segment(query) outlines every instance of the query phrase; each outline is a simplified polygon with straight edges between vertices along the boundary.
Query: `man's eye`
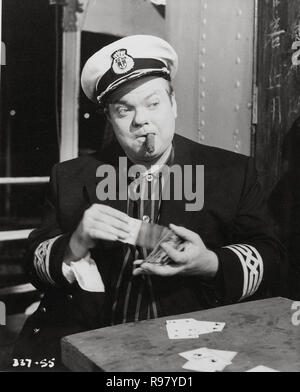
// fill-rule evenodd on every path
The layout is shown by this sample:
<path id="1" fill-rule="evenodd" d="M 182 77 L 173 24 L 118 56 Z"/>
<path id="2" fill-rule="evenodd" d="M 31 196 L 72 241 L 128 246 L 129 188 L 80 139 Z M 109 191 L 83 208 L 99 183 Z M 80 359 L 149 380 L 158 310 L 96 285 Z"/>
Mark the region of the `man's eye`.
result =
<path id="1" fill-rule="evenodd" d="M 149 109 L 150 108 L 154 108 L 158 106 L 160 102 L 158 101 L 154 101 L 148 104 Z"/>
<path id="2" fill-rule="evenodd" d="M 125 116 L 130 112 L 129 108 L 125 107 L 119 107 L 117 110 L 118 114 L 121 116 Z"/>

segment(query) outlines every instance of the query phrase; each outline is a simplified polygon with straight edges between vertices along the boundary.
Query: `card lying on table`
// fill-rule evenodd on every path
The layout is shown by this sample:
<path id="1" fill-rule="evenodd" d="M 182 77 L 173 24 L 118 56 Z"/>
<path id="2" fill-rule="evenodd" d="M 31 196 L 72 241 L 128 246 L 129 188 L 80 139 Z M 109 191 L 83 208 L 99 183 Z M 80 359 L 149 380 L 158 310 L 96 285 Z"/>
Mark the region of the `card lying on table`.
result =
<path id="1" fill-rule="evenodd" d="M 206 348 L 201 348 L 193 350 L 180 353 L 179 355 L 188 360 L 188 361 L 202 359 L 206 357 L 215 356 L 222 359 L 226 362 L 230 362 L 231 363 L 234 358 L 237 354 L 236 352 L 230 351 L 219 350 L 213 349 L 209 349 L 205 347 Z"/>
<path id="2" fill-rule="evenodd" d="M 213 372 L 222 371 L 228 366 L 232 363 L 232 361 L 237 354 L 236 352 L 208 349 L 207 347 L 198 349 L 178 354 L 189 361 L 183 366 L 184 369 L 202 372 Z"/>
<path id="3" fill-rule="evenodd" d="M 200 335 L 215 332 L 221 332 L 225 326 L 225 323 L 218 322 L 198 321 L 192 318 L 186 318 L 188 319 L 168 320 L 166 322 L 166 326 L 169 339 L 185 339 L 198 338 Z"/>

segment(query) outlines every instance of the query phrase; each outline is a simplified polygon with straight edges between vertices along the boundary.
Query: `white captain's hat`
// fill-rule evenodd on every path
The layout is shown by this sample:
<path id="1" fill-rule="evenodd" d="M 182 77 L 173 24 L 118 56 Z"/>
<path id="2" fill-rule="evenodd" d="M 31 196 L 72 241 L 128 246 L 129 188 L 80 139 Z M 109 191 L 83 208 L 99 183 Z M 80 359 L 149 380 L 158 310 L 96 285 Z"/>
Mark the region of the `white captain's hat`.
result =
<path id="1" fill-rule="evenodd" d="M 132 80 L 138 79 L 144 76 L 156 75 L 164 78 L 168 80 L 172 80 L 177 72 L 178 64 L 178 57 L 175 51 L 169 43 L 162 39 L 154 36 L 144 35 L 133 35 L 116 41 L 109 45 L 104 47 L 87 60 L 82 72 L 81 81 L 83 91 L 90 100 L 96 103 L 102 104 L 110 93 L 114 91 L 120 86 Z"/>

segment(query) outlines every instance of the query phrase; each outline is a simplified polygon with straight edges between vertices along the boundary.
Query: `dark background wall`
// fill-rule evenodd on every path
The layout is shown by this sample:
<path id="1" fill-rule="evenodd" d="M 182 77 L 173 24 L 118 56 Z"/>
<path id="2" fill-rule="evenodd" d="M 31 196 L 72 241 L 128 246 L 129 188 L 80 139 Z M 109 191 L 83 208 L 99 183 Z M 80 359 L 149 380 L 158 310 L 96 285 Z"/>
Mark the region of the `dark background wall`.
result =
<path id="1" fill-rule="evenodd" d="M 6 131 L 10 132 L 12 147 L 12 159 L 11 176 L 49 175 L 50 166 L 58 159 L 58 145 L 56 132 L 55 83 L 56 54 L 55 7 L 49 7 L 49 0 L 3 0 L 3 32 L 2 39 L 6 45 L 6 66 L 2 67 L 1 94 L 1 157 L 0 174 L 4 176 L 6 164 L 4 151 Z M 8 115 L 12 109 L 16 112 L 14 116 Z"/>
<path id="2" fill-rule="evenodd" d="M 290 263 L 290 276 L 289 283 L 291 297 L 300 299 L 300 51 L 300 0 L 264 0 L 259 2 L 258 69 L 258 124 L 255 145 L 255 157 L 262 184 L 268 198 L 279 235 L 287 250 Z"/>
<path id="3" fill-rule="evenodd" d="M 43 176 L 49 176 L 52 165 L 58 160 L 59 155 L 57 131 L 59 97 L 56 93 L 56 85 L 60 88 L 60 73 L 61 33 L 59 28 L 61 15 L 55 8 L 49 6 L 49 0 L 3 0 L 3 12 L 2 39 L 6 46 L 6 65 L 1 67 L 0 137 L 0 177 Z M 36 227 L 39 223 L 46 185 L 0 185 L 0 230 L 13 230 Z M 0 242 L 0 288 L 12 284 L 27 282 L 24 272 L 22 260 L 26 247 L 26 241 Z M 19 299 L 14 305 L 7 300 L 9 313 L 14 311 L 16 306 L 25 306 Z"/>

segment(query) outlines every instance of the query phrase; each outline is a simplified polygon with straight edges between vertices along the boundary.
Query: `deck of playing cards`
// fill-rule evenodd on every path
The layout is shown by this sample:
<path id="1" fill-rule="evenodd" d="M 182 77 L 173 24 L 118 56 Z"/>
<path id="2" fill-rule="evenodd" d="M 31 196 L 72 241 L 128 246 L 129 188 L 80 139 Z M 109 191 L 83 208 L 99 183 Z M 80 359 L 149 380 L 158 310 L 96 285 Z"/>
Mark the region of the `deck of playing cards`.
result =
<path id="1" fill-rule="evenodd" d="M 238 354 L 235 352 L 219 350 L 215 350 L 207 348 L 201 348 L 181 353 L 179 355 L 188 360 L 183 366 L 184 369 L 189 370 L 201 372 L 220 372 L 224 370 L 228 366 L 232 363 L 233 358 Z"/>
<path id="2" fill-rule="evenodd" d="M 166 320 L 166 326 L 169 339 L 189 339 L 198 338 L 200 335 L 215 332 L 221 332 L 225 326 L 225 323 L 217 322 L 200 321 L 190 318 L 185 319 L 173 320 Z"/>
<path id="3" fill-rule="evenodd" d="M 162 243 L 166 243 L 170 245 L 175 249 L 179 251 L 183 250 L 183 246 L 184 240 L 183 240 L 170 230 L 167 229 L 167 231 L 165 231 L 155 247 L 145 260 L 145 262 L 162 265 L 168 264 L 171 261 L 167 254 L 160 246 Z"/>
<path id="4" fill-rule="evenodd" d="M 147 248 L 152 251 L 144 261 L 149 263 L 163 265 L 167 264 L 171 261 L 167 254 L 160 246 L 163 243 L 167 243 L 180 252 L 183 248 L 184 240 L 182 239 L 166 227 L 156 224 L 146 223 L 138 219 L 130 218 L 129 224 L 130 232 L 127 237 L 127 238 L 120 240 L 122 242 Z"/>

